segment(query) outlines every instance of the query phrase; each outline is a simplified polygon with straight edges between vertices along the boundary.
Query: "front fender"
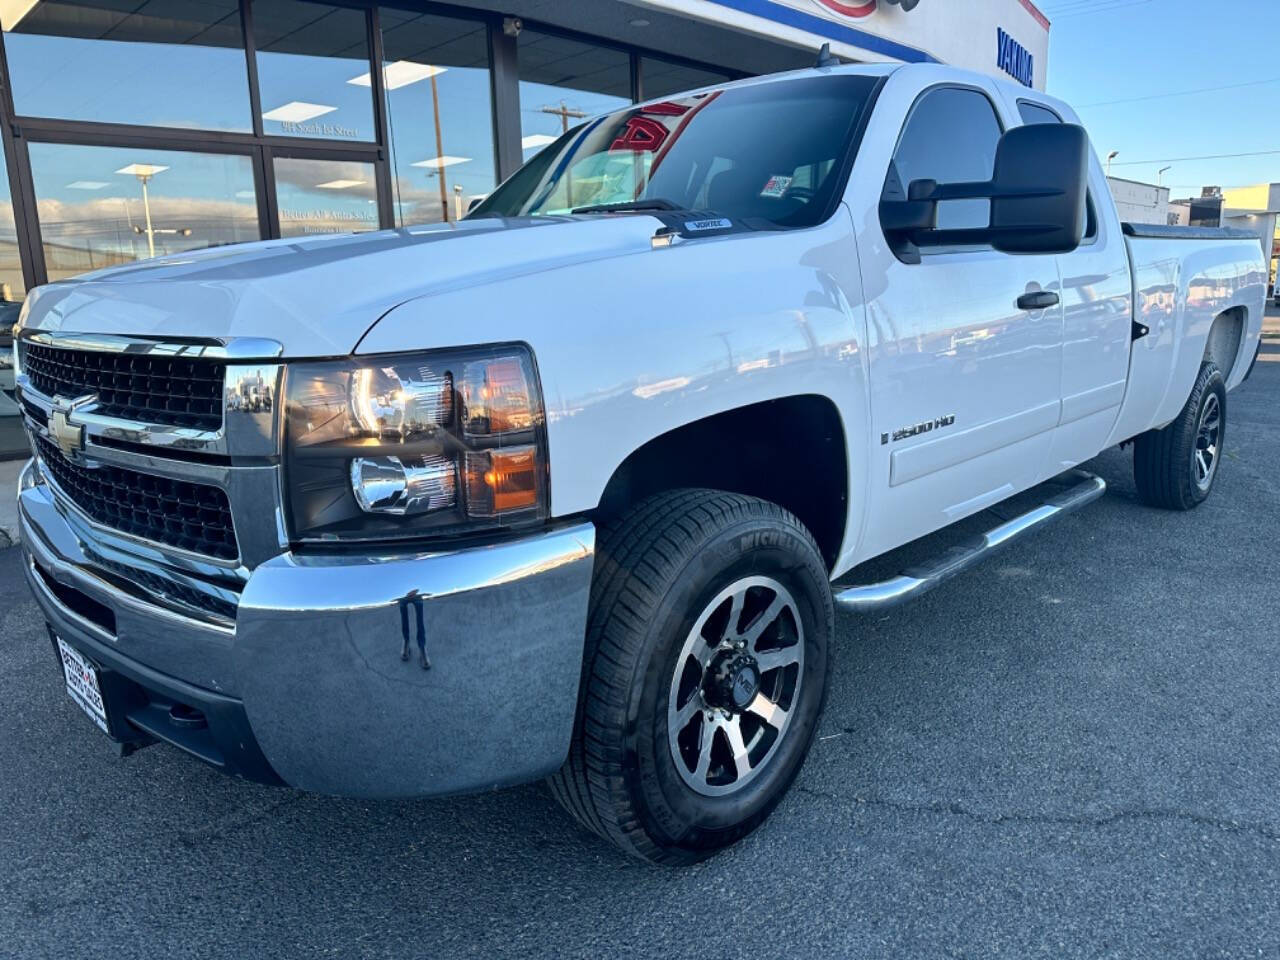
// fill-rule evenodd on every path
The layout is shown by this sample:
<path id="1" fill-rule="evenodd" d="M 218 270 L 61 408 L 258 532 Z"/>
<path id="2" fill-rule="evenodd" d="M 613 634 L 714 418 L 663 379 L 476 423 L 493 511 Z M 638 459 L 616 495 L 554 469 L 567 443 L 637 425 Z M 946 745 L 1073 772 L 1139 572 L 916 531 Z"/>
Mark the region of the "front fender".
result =
<path id="1" fill-rule="evenodd" d="M 762 232 L 691 241 L 507 279 L 488 285 L 438 293 L 410 301 L 389 312 L 360 343 L 361 354 L 490 342 L 525 341 L 534 349 L 545 398 L 551 470 L 552 514 L 564 516 L 595 509 L 612 474 L 628 455 L 652 439 L 678 427 L 737 407 L 802 394 L 830 397 L 842 416 L 850 468 L 845 553 L 860 532 L 866 483 L 864 454 L 868 435 L 864 309 L 851 219 L 843 205 L 828 223 L 806 230 Z"/>

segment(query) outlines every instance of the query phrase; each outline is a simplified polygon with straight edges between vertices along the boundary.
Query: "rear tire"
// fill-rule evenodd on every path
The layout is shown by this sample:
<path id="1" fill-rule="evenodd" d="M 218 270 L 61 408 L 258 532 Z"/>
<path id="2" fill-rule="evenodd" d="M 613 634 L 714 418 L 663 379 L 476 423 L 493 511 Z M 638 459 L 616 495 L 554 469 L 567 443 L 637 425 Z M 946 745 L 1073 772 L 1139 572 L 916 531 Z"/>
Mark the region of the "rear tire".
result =
<path id="1" fill-rule="evenodd" d="M 1176 419 L 1163 429 L 1150 431 L 1136 438 L 1134 450 L 1135 481 L 1140 499 L 1149 505 L 1174 510 L 1192 510 L 1208 497 L 1218 472 L 1225 439 L 1227 396 L 1223 377 L 1214 363 L 1205 361 L 1201 366 L 1197 379 L 1185 406 Z"/>
<path id="2" fill-rule="evenodd" d="M 653 863 L 680 864 L 698 861 L 741 839 L 766 819 L 794 780 L 810 747 L 825 697 L 828 649 L 835 619 L 826 567 L 811 536 L 795 517 L 775 504 L 739 495 L 706 490 L 683 490 L 656 495 L 599 528 L 578 716 L 567 762 L 549 781 L 554 797 L 582 824 L 630 854 Z"/>

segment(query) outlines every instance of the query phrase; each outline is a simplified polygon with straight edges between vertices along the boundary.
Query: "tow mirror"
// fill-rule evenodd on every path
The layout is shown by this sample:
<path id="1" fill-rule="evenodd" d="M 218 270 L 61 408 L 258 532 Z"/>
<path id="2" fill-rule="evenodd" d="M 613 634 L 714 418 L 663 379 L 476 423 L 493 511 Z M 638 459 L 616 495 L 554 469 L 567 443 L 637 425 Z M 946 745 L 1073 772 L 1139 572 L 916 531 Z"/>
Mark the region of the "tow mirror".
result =
<path id="1" fill-rule="evenodd" d="M 1012 128 L 998 142 L 993 178 L 987 182 L 940 184 L 932 180 L 913 180 L 904 194 L 892 171 L 880 207 L 882 229 L 902 260 L 918 260 L 917 246 L 990 245 L 1003 253 L 1067 253 L 1079 247 L 1085 231 L 1087 211 L 1088 138 L 1081 126 L 1061 124 L 1036 124 Z M 990 223 L 986 228 L 950 230 L 936 228 L 938 202 L 967 199 L 989 199 L 991 203 Z"/>

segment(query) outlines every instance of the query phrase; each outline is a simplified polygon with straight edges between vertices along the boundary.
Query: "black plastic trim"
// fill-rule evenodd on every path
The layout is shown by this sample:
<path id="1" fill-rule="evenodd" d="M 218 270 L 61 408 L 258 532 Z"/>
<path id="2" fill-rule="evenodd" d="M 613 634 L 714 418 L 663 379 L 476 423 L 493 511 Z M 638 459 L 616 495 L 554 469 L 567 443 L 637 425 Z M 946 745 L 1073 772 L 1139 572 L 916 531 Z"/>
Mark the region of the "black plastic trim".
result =
<path id="1" fill-rule="evenodd" d="M 1164 239 L 1201 239 L 1214 240 L 1237 239 L 1258 239 L 1256 234 L 1240 228 L 1187 226 L 1181 225 L 1165 225 L 1123 222 L 1121 226 L 1124 234 L 1130 237 Z"/>
<path id="2" fill-rule="evenodd" d="M 254 735 L 242 702 L 192 685 L 160 673 L 124 657 L 89 637 L 49 626 L 50 638 L 59 637 L 87 657 L 99 668 L 99 679 L 112 728 L 112 736 L 117 742 L 136 743 L 152 739 L 165 742 L 230 775 L 255 782 L 277 786 L 285 784 L 263 754 Z M 183 718 L 203 716 L 205 724 L 171 721 L 170 716 L 176 709 Z"/>

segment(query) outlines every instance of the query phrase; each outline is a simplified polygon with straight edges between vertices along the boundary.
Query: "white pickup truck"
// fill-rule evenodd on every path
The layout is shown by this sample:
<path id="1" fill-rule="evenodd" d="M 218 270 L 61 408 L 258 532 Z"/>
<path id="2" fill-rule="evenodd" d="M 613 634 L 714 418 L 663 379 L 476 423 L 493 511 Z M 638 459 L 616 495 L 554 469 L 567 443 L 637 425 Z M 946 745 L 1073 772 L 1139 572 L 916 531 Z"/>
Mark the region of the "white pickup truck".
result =
<path id="1" fill-rule="evenodd" d="M 1132 442 L 1139 495 L 1156 506 L 1188 510 L 1208 496 L 1221 463 L 1229 392 L 1246 377 L 1259 342 L 1267 274 L 1258 240 L 1232 233 L 1121 225 L 1101 169 L 1071 108 L 1041 93 L 941 66 L 822 66 L 645 103 L 582 124 L 542 151 L 459 223 L 251 245 L 162 258 L 45 286 L 30 294 L 16 337 L 17 386 L 35 455 L 20 480 L 21 549 L 70 693 L 122 752 L 163 740 L 235 775 L 341 796 L 416 796 L 480 790 L 549 776 L 554 795 L 586 826 L 643 859 L 687 863 L 732 843 L 762 822 L 795 777 L 819 723 L 838 609 L 873 610 L 914 597 L 1021 534 L 1102 494 L 1102 480 L 1072 469 L 1112 445 Z M 884 582 L 861 582 L 859 564 L 1035 487 L 1039 506 Z"/>

